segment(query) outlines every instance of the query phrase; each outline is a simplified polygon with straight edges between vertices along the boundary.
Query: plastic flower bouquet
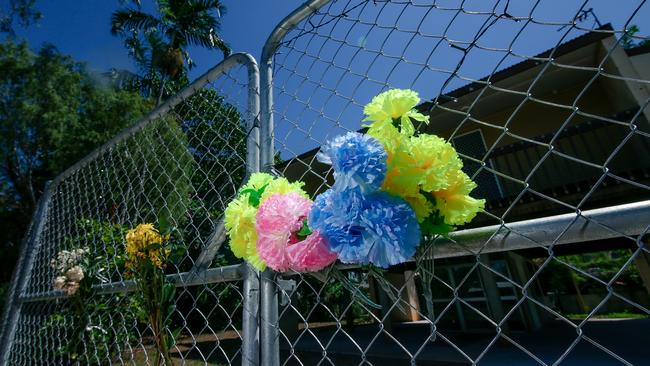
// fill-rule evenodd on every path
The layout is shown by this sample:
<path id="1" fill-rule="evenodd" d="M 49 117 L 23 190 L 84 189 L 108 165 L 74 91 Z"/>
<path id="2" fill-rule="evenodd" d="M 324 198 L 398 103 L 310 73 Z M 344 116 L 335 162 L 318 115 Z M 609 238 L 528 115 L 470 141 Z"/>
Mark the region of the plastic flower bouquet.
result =
<path id="1" fill-rule="evenodd" d="M 485 201 L 469 195 L 477 186 L 462 170 L 462 161 L 451 144 L 438 136 L 416 132 L 414 122 L 428 123 L 428 117 L 414 110 L 420 100 L 417 93 L 411 90 L 393 89 L 377 95 L 364 109 L 368 129 L 366 134 L 352 132 L 336 137 L 322 146 L 317 156 L 319 161 L 332 166 L 335 181 L 331 188 L 317 196 L 312 202 L 302 188 L 303 182 L 290 183 L 284 178 L 278 178 L 262 173 L 253 174 L 236 199 L 229 204 L 225 216 L 225 225 L 230 238 L 230 248 L 236 256 L 247 261 L 260 270 L 270 267 L 277 271 L 311 272 L 321 270 L 337 259 L 343 263 L 368 265 L 372 273 L 381 273 L 380 268 L 385 268 L 412 260 L 425 237 L 448 234 L 457 226 L 470 222 L 484 207 Z"/>

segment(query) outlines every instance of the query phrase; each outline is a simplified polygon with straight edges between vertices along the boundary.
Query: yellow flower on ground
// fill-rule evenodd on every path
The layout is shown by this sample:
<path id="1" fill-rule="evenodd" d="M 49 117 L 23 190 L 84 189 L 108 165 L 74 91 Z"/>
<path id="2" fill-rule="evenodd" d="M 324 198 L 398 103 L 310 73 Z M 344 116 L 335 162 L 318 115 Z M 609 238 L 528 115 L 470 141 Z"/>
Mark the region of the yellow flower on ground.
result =
<path id="1" fill-rule="evenodd" d="M 257 234 L 255 227 L 255 219 L 258 207 L 269 197 L 274 194 L 284 194 L 290 192 L 295 192 L 308 199 L 308 194 L 302 190 L 303 182 L 290 183 L 286 178 L 273 176 L 266 173 L 253 173 L 249 180 L 241 189 L 237 198 L 230 202 L 225 211 L 224 218 L 224 224 L 230 239 L 230 248 L 234 255 L 247 261 L 255 268 L 262 272 L 267 266 L 259 256 L 256 246 Z"/>
<path id="2" fill-rule="evenodd" d="M 368 117 L 363 121 L 373 121 L 368 127 L 374 127 L 378 129 L 382 129 L 387 125 L 392 125 L 394 121 L 400 121 L 400 132 L 408 136 L 412 136 L 415 131 L 411 119 L 422 122 L 428 123 L 429 118 L 413 109 L 420 101 L 418 93 L 409 89 L 391 89 L 374 97 L 371 102 L 364 107 L 364 112 Z"/>
<path id="3" fill-rule="evenodd" d="M 471 180 L 469 176 L 460 170 L 456 170 L 448 173 L 448 188 L 434 192 L 435 202 L 435 209 L 439 210 L 440 215 L 444 217 L 444 222 L 449 225 L 455 226 L 464 224 L 472 220 L 476 214 L 484 209 L 485 199 L 476 199 L 468 195 L 478 186 Z"/>

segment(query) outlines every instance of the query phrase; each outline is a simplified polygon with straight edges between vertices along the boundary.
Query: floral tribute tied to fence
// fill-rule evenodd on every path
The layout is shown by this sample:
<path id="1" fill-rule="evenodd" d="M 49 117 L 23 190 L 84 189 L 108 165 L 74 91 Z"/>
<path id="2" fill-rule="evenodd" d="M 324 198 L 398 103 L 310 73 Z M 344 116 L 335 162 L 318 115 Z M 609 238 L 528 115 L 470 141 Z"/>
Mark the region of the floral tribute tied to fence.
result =
<path id="1" fill-rule="evenodd" d="M 47 185 L 29 228 L 7 298 L 0 337 L 0 365 L 428 365 L 644 365 L 649 360 L 650 270 L 650 154 L 650 3 L 642 0 L 615 3 L 595 0 L 539 1 L 310 0 L 287 16 L 267 38 L 259 63 L 247 53 L 234 53 Z"/>
<path id="2" fill-rule="evenodd" d="M 453 147 L 442 138 L 427 134 L 416 134 L 412 120 L 427 123 L 429 118 L 413 109 L 421 101 L 415 91 L 394 89 L 377 95 L 364 109 L 369 122 L 367 134 L 352 132 L 336 137 L 320 149 L 318 160 L 333 167 L 335 180 L 334 185 L 311 201 L 299 182 L 290 183 L 284 178 L 275 178 L 265 173 L 256 173 L 240 191 L 238 197 L 228 205 L 225 214 L 225 226 L 228 231 L 231 250 L 236 257 L 244 259 L 260 271 L 268 267 L 280 272 L 288 271 L 307 272 L 322 270 L 337 259 L 346 264 L 373 265 L 384 269 L 411 260 L 422 241 L 422 235 L 445 235 L 452 231 L 454 226 L 467 223 L 484 207 L 485 201 L 468 195 L 477 186 L 462 170 L 462 162 Z"/>

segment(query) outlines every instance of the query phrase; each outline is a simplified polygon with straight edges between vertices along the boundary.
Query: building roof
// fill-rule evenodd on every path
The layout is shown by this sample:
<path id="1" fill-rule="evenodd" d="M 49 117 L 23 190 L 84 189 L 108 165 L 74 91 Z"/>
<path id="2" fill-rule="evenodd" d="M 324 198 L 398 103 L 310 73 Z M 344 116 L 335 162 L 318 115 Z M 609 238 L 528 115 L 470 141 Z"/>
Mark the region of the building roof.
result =
<path id="1" fill-rule="evenodd" d="M 486 86 L 486 82 L 489 77 L 491 83 L 507 79 L 513 76 L 540 65 L 539 59 L 549 58 L 551 54 L 556 58 L 567 54 L 594 43 L 611 36 L 614 34 L 613 28 L 609 22 L 596 29 L 538 54 L 532 58 L 523 61 L 510 66 L 490 75 L 480 79 L 476 82 L 470 83 L 447 94 L 445 100 L 437 102 L 443 104 L 457 98 L 475 91 Z M 442 97 L 440 94 L 438 97 L 420 104 L 415 108 L 421 111 L 425 111 L 429 109 L 434 101 Z M 634 54 L 644 53 L 650 51 L 650 45 L 637 47 L 627 50 L 628 54 L 638 52 Z M 298 159 L 305 159 L 314 155 L 319 150 L 319 146 L 294 157 Z M 646 52 L 636 50 L 642 49 Z M 360 133 L 366 129 L 361 129 Z M 285 165 L 288 161 L 280 165 Z"/>
<path id="2" fill-rule="evenodd" d="M 431 104 L 442 97 L 445 99 L 437 102 L 442 104 L 482 88 L 486 86 L 486 81 L 489 79 L 491 83 L 497 82 L 511 77 L 515 75 L 538 66 L 540 63 L 539 59 L 548 59 L 552 54 L 554 58 L 562 56 L 613 35 L 613 29 L 610 22 L 594 30 L 536 55 L 531 58 L 515 64 L 484 77 L 475 82 L 473 82 L 454 90 L 445 95 L 441 95 L 429 101 L 423 103 L 417 107 L 420 110 L 425 110 L 429 108 Z"/>
<path id="3" fill-rule="evenodd" d="M 628 56 L 635 56 L 643 54 L 650 53 L 650 41 L 646 41 L 645 44 L 636 46 L 625 50 Z"/>

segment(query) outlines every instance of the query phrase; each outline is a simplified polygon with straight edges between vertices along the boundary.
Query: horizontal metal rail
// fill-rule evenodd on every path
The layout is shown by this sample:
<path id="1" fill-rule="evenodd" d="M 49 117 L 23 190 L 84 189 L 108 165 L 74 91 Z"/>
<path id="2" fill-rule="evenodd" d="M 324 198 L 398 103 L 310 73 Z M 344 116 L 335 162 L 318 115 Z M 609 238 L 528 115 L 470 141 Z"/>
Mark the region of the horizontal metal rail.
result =
<path id="1" fill-rule="evenodd" d="M 452 233 L 449 240 L 445 239 L 437 239 L 434 258 L 448 258 L 534 248 L 540 248 L 556 245 L 583 243 L 587 244 L 591 241 L 628 236 L 633 236 L 645 234 L 649 228 L 650 206 L 650 200 L 590 210 L 579 213 L 572 213 L 533 219 L 504 224 L 464 230 Z"/>
<path id="2" fill-rule="evenodd" d="M 239 281 L 244 279 L 244 272 L 246 268 L 246 263 L 215 268 L 211 268 L 199 273 L 187 272 L 167 275 L 167 279 L 178 287 L 187 287 L 215 283 Z M 137 290 L 135 281 L 129 279 L 128 281 L 116 282 L 94 285 L 95 295 L 102 295 L 133 292 Z M 23 302 L 33 302 L 59 299 L 68 297 L 64 291 L 57 290 L 24 295 L 19 298 Z"/>

